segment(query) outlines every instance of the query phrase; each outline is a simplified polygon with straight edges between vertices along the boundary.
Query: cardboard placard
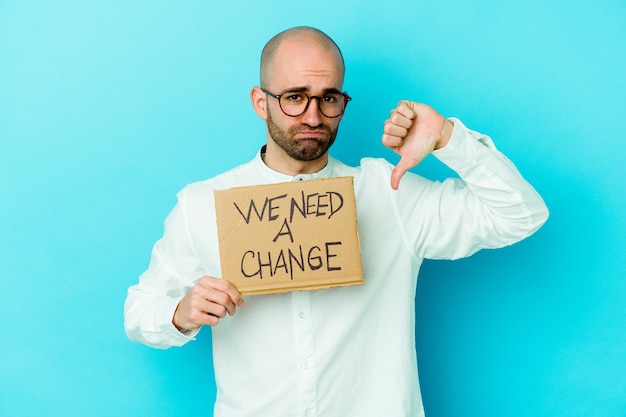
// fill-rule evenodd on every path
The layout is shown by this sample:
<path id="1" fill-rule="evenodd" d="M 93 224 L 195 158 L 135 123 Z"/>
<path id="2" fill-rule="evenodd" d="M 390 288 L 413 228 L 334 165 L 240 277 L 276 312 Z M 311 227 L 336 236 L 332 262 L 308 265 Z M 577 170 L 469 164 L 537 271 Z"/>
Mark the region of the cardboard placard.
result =
<path id="1" fill-rule="evenodd" d="M 299 290 L 314 290 L 340 286 L 362 284 L 363 280 L 356 216 L 356 207 L 352 177 L 334 178 L 235 188 L 215 191 L 215 199 L 222 277 L 233 283 L 242 294 L 278 293 Z"/>

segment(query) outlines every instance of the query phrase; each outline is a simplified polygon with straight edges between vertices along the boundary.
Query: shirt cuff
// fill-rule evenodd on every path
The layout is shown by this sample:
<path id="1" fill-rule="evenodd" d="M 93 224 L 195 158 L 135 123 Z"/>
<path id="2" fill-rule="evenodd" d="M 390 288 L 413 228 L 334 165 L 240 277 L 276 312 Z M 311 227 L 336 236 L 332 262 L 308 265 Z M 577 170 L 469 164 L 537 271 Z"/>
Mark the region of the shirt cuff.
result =
<path id="1" fill-rule="evenodd" d="M 454 170 L 471 165 L 475 165 L 477 161 L 477 156 L 485 147 L 497 151 L 496 147 L 491 138 L 485 135 L 469 129 L 457 118 L 448 118 L 454 125 L 454 129 L 448 144 L 444 147 L 432 152 L 434 156 Z"/>
<path id="2" fill-rule="evenodd" d="M 161 323 L 161 331 L 168 336 L 172 345 L 175 346 L 181 346 L 190 341 L 195 340 L 196 335 L 200 332 L 200 328 L 188 331 L 189 332 L 180 332 L 172 322 L 172 318 L 180 300 L 179 298 L 171 300 L 168 305 L 161 309 L 156 322 Z"/>

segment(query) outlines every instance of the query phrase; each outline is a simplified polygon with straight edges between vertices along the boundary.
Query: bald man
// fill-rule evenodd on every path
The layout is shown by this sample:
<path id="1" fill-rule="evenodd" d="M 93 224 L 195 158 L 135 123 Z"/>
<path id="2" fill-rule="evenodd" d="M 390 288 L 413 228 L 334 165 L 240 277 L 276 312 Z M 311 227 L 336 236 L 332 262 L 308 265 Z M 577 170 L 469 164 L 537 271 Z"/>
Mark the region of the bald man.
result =
<path id="1" fill-rule="evenodd" d="M 251 161 L 211 179 L 186 186 L 178 195 L 178 203 L 167 218 L 163 236 L 154 246 L 150 265 L 128 292 L 125 308 L 125 328 L 130 339 L 158 348 L 183 345 L 193 339 L 202 326 L 211 326 L 217 395 L 213 414 L 218 417 L 301 416 L 347 417 L 418 416 L 424 415 L 418 379 L 415 345 L 415 292 L 419 267 L 424 259 L 458 259 L 484 248 L 498 248 L 518 242 L 535 232 L 547 220 L 548 212 L 543 200 L 486 136 L 467 129 L 458 119 L 446 119 L 428 105 L 402 100 L 384 123 L 382 142 L 401 156 L 396 167 L 381 159 L 364 158 L 359 167 L 350 167 L 328 155 L 350 98 L 343 90 L 344 60 L 335 42 L 317 28 L 299 27 L 281 32 L 268 42 L 261 56 L 260 85 L 251 90 L 252 106 L 259 117 L 266 121 L 265 143 Z M 251 296 L 244 301 L 236 286 L 221 278 L 213 190 L 340 176 L 353 176 L 365 285 L 315 291 Z M 431 153 L 462 177 L 435 183 L 408 171 Z"/>

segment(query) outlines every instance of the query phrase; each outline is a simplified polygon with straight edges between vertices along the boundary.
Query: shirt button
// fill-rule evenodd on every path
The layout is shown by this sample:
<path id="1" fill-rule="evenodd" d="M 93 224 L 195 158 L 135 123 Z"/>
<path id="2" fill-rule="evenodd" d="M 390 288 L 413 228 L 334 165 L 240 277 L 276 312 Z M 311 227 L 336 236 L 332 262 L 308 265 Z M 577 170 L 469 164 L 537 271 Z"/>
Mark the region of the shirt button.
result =
<path id="1" fill-rule="evenodd" d="M 304 414 L 304 417 L 312 417 L 313 415 L 314 414 L 310 411 L 306 411 Z"/>
<path id="2" fill-rule="evenodd" d="M 307 315 L 303 312 L 300 312 L 298 315 L 299 318 L 304 319 L 306 316 Z"/>
<path id="3" fill-rule="evenodd" d="M 308 361 L 305 361 L 301 363 L 302 370 L 303 369 L 307 369 L 309 368 L 309 364 Z"/>

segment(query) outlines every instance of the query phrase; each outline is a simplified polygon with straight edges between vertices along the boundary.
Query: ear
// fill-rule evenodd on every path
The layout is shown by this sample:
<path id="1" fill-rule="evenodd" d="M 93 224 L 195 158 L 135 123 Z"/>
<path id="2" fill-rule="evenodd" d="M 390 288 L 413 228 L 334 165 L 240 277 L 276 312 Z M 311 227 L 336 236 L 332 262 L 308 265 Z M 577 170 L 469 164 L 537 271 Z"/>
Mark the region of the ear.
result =
<path id="1" fill-rule="evenodd" d="M 253 108 L 257 114 L 261 119 L 266 120 L 267 118 L 267 108 L 266 110 L 267 102 L 267 95 L 262 91 L 260 87 L 256 86 L 252 88 L 250 95 Z"/>

